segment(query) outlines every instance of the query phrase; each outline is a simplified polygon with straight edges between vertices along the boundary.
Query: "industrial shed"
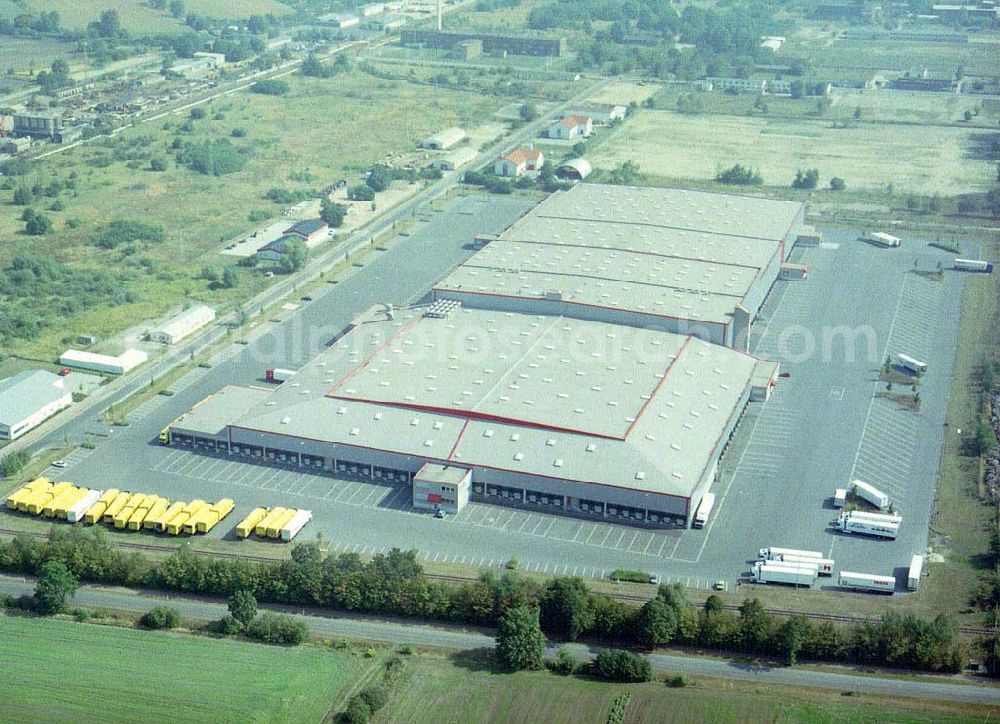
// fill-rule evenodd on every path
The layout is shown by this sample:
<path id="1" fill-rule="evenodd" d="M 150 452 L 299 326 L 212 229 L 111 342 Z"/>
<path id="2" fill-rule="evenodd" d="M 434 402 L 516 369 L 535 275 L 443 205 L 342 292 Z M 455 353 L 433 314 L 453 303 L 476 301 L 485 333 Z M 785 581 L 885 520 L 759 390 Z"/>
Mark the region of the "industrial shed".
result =
<path id="1" fill-rule="evenodd" d="M 40 424 L 53 415 L 72 404 L 72 392 L 65 383 L 66 378 L 44 370 L 27 370 L 0 381 L 0 440 L 13 440 Z"/>
<path id="2" fill-rule="evenodd" d="M 127 372 L 146 361 L 149 357 L 145 351 L 130 349 L 117 356 L 104 355 L 83 351 L 70 349 L 63 353 L 59 359 L 60 364 L 75 368 L 91 370 L 119 375 Z"/>
<path id="3" fill-rule="evenodd" d="M 462 309 L 456 305 L 439 306 L 434 314 L 412 309 L 370 313 L 336 343 L 271 392 L 228 389 L 195 408 L 170 428 L 175 442 L 405 484 L 427 463 L 470 470 L 472 499 L 507 502 L 655 526 L 684 526 L 715 477 L 720 457 L 752 393 L 758 361 L 744 354 L 682 335 L 560 317 Z"/>
<path id="4" fill-rule="evenodd" d="M 432 164 L 435 168 L 442 170 L 454 170 L 477 159 L 479 154 L 474 148 L 468 146 L 456 149 L 433 161 Z"/>
<path id="5" fill-rule="evenodd" d="M 780 271 L 782 262 L 804 221 L 804 205 L 800 203 L 694 191 L 580 184 L 565 192 L 552 195 L 434 287 L 434 298 L 461 301 L 465 306 L 532 314 L 558 315 L 641 327 L 651 326 L 746 350 L 747 331 Z"/>
<path id="6" fill-rule="evenodd" d="M 205 305 L 196 305 L 182 312 L 160 327 L 150 332 L 149 336 L 151 341 L 167 344 L 175 344 L 214 320 L 216 315 L 215 310 Z"/>
<path id="7" fill-rule="evenodd" d="M 451 127 L 440 131 L 422 142 L 421 146 L 425 148 L 439 150 L 445 150 L 465 140 L 467 136 L 463 129 L 456 127 Z"/>

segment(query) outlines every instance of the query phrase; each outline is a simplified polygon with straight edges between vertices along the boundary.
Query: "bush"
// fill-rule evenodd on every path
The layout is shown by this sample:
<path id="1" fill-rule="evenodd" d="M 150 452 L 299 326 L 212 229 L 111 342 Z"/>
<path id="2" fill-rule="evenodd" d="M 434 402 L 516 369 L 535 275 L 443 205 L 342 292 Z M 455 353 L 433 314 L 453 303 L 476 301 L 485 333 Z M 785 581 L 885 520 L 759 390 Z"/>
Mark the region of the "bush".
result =
<path id="1" fill-rule="evenodd" d="M 262 80 L 255 83 L 249 88 L 251 92 L 259 94 L 275 96 L 283 96 L 290 92 L 290 87 L 288 83 L 282 80 L 276 79 L 270 79 L 268 80 Z"/>
<path id="2" fill-rule="evenodd" d="M 665 683 L 668 687 L 675 688 L 682 688 L 686 686 L 687 682 L 684 676 L 679 675 L 672 677 L 668 678 Z"/>
<path id="3" fill-rule="evenodd" d="M 50 233 L 53 229 L 52 221 L 49 217 L 39 213 L 34 213 L 26 220 L 25 229 L 26 233 L 33 236 L 41 236 Z"/>
<path id="4" fill-rule="evenodd" d="M 365 724 L 370 720 L 373 713 L 367 704 L 360 696 L 356 696 L 351 698 L 341 720 L 347 724 Z"/>
<path id="5" fill-rule="evenodd" d="M 153 157 L 150 161 L 150 170 L 156 172 L 161 172 L 167 170 L 167 162 L 165 158 L 159 157 Z"/>
<path id="6" fill-rule="evenodd" d="M 651 575 L 647 572 L 633 570 L 619 569 L 615 569 L 610 575 L 610 579 L 614 581 L 623 581 L 641 583 L 649 583 Z"/>
<path id="7" fill-rule="evenodd" d="M 375 199 L 375 190 L 368 185 L 364 184 L 360 184 L 349 188 L 348 196 L 351 200 L 362 201 L 370 201 Z"/>
<path id="8" fill-rule="evenodd" d="M 734 166 L 719 172 L 716 176 L 716 181 L 726 184 L 739 185 L 763 185 L 763 178 L 761 174 L 751 167 L 745 167 L 740 164 L 735 164 Z"/>
<path id="9" fill-rule="evenodd" d="M 846 189 L 846 183 L 843 178 L 838 177 L 834 177 L 830 179 L 829 185 L 830 189 L 834 191 L 841 191 Z"/>
<path id="10" fill-rule="evenodd" d="M 186 166 L 197 173 L 214 176 L 219 176 L 239 171 L 249 159 L 249 152 L 232 144 L 228 139 L 213 140 L 200 143 L 186 143 L 177 153 L 177 162 Z"/>
<path id="11" fill-rule="evenodd" d="M 24 186 L 15 189 L 13 196 L 13 203 L 16 205 L 26 206 L 32 203 L 34 196 L 30 187 Z"/>
<path id="12" fill-rule="evenodd" d="M 818 183 L 819 175 L 818 169 L 810 169 L 805 171 L 798 170 L 791 186 L 796 189 L 805 190 L 815 189 Z"/>
<path id="13" fill-rule="evenodd" d="M 358 695 L 368 706 L 372 712 L 378 711 L 388 703 L 389 695 L 385 687 L 379 684 L 371 684 L 361 691 Z"/>
<path id="14" fill-rule="evenodd" d="M 230 135 L 235 138 L 242 138 L 247 136 L 247 130 L 242 127 L 233 128 Z"/>
<path id="15" fill-rule="evenodd" d="M 113 249 L 123 244 L 139 241 L 161 242 L 165 240 L 165 232 L 161 226 L 131 220 L 114 220 L 101 233 L 92 239 L 92 243 L 101 248 L 108 249 Z"/>
<path id="16" fill-rule="evenodd" d="M 176 609 L 165 606 L 156 606 L 139 619 L 139 624 L 144 627 L 150 629 L 171 629 L 180 627 L 180 614 Z"/>
<path id="17" fill-rule="evenodd" d="M 196 107 L 192 108 L 189 114 L 189 118 L 193 120 L 198 120 L 206 118 L 206 112 L 204 108 Z"/>
<path id="18" fill-rule="evenodd" d="M 651 665 L 647 659 L 630 651 L 618 649 L 614 650 L 604 650 L 599 653 L 590 666 L 590 673 L 596 677 L 607 681 L 624 682 L 643 682 L 650 681 L 652 677 Z"/>
<path id="19" fill-rule="evenodd" d="M 547 667 L 552 671 L 558 674 L 565 676 L 573 674 L 578 668 L 578 663 L 568 650 L 564 649 L 560 649 L 557 654 L 556 659 L 547 663 Z"/>
<path id="20" fill-rule="evenodd" d="M 248 626 L 246 632 L 248 637 L 270 644 L 297 646 L 307 639 L 308 629 L 304 623 L 288 615 L 265 612 Z"/>
<path id="21" fill-rule="evenodd" d="M 227 614 L 220 619 L 215 625 L 217 632 L 223 635 L 235 635 L 241 631 L 241 624 L 232 616 Z"/>
<path id="22" fill-rule="evenodd" d="M 27 450 L 21 449 L 7 454 L 0 459 L 0 474 L 2 477 L 9 478 L 18 474 L 28 463 L 31 459 L 31 453 Z"/>

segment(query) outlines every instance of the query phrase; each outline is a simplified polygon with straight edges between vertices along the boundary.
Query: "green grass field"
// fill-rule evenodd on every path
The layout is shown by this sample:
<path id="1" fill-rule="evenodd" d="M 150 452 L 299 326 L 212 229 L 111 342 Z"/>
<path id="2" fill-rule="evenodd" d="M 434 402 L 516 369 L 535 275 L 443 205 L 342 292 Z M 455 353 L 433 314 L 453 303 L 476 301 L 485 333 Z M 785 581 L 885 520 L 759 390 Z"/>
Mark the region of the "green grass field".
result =
<path id="1" fill-rule="evenodd" d="M 615 698 L 627 690 L 631 695 L 624 721 L 629 723 L 785 721 L 808 722 L 920 722 L 971 721 L 989 714 L 987 708 L 960 708 L 940 704 L 862 696 L 846 698 L 838 691 L 806 690 L 787 687 L 754 685 L 730 680 L 695 679 L 685 688 L 668 688 L 661 682 L 642 684 L 608 684 L 572 677 L 564 678 L 545 672 L 495 673 L 480 661 L 467 662 L 462 656 L 457 657 L 460 663 L 430 656 L 411 660 L 408 678 L 395 690 L 389 707 L 376 721 L 412 724 L 433 724 L 479 722 L 534 722 L 577 724 L 606 722 Z"/>
<path id="2" fill-rule="evenodd" d="M 761 170 L 766 185 L 788 186 L 798 169 L 817 167 L 824 187 L 832 176 L 844 178 L 850 188 L 885 189 L 891 182 L 897 191 L 945 195 L 986 190 L 996 175 L 993 162 L 970 157 L 977 137 L 990 135 L 990 131 L 937 126 L 895 126 L 865 123 L 853 128 L 834 128 L 827 120 L 795 120 L 723 115 L 686 115 L 671 111 L 642 111 L 627 120 L 590 157 L 596 168 L 611 169 L 628 160 L 637 161 L 642 172 L 673 178 L 711 179 L 721 169 L 738 162 Z"/>
<path id="3" fill-rule="evenodd" d="M 284 648 L 175 633 L 141 631 L 58 620 L 0 617 L 0 655 L 4 661 L 2 718 L 7 721 L 123 721 L 306 722 L 318 722 L 360 675 L 365 664 L 345 654 L 307 647 Z"/>
<path id="4" fill-rule="evenodd" d="M 25 6 L 30 13 L 58 11 L 60 15 L 60 23 L 63 28 L 73 30 L 85 28 L 90 22 L 97 20 L 103 11 L 113 9 L 118 12 L 122 25 L 128 32 L 139 35 L 147 34 L 180 32 L 184 27 L 183 17 L 176 20 L 167 10 L 156 10 L 142 0 L 85 0 L 78 2 L 66 2 L 62 0 L 26 0 Z M 205 16 L 232 19 L 244 19 L 253 14 L 264 14 L 271 13 L 279 15 L 291 12 L 291 8 L 277 0 L 185 0 L 185 14 L 192 13 Z"/>
<path id="5" fill-rule="evenodd" d="M 28 249 L 71 265 L 112 267 L 127 274 L 126 287 L 140 294 L 138 303 L 78 313 L 34 341 L 5 345 L 8 353 L 49 360 L 65 348 L 63 338 L 86 332 L 106 338 L 134 324 L 159 315 L 189 298 L 223 308 L 234 300 L 247 298 L 269 283 L 261 274 L 244 271 L 239 288 L 212 290 L 199 276 L 203 265 L 232 264 L 234 259 L 217 255 L 225 241 L 252 230 L 247 213 L 258 208 L 278 215 L 282 207 L 262 198 L 270 187 L 317 190 L 341 177 L 360 183 L 362 170 L 383 159 L 387 151 L 412 150 L 423 137 L 450 125 L 469 126 L 489 117 L 503 102 L 482 94 L 436 88 L 407 82 L 378 80 L 356 71 L 326 81 L 290 76 L 291 94 L 279 97 L 240 93 L 206 104 L 207 118 L 195 121 L 193 133 L 177 132 L 188 113 L 137 126 L 111 139 L 102 138 L 40 162 L 29 176 L 17 180 L 18 184 L 47 186 L 53 179 L 65 180 L 75 172 L 76 189 L 61 194 L 62 211 L 46 211 L 54 199 L 42 198 L 33 206 L 53 218 L 55 231 L 41 239 L 22 235 L 21 208 L 10 205 L 13 191 L 1 192 L 0 238 L 17 240 L 0 248 L 0 268 L 4 268 L 15 251 Z M 165 172 L 149 172 L 148 155 L 170 158 L 167 148 L 176 136 L 186 141 L 228 138 L 236 127 L 246 129 L 246 137 L 231 140 L 249 151 L 251 158 L 241 171 L 218 178 L 197 174 L 170 161 Z M 141 220 L 164 227 L 167 241 L 105 251 L 87 243 L 111 219 Z M 131 168 L 122 158 L 136 156 Z"/>

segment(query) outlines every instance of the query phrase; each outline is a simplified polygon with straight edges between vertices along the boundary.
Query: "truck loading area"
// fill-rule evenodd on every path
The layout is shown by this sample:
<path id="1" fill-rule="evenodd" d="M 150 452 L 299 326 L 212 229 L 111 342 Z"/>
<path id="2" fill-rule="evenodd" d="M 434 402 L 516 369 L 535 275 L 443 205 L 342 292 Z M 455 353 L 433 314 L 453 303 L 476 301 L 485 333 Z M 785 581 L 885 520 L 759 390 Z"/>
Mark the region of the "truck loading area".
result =
<path id="1" fill-rule="evenodd" d="M 766 406 L 751 403 L 723 460 L 715 510 L 704 530 L 653 530 L 473 502 L 457 515 L 441 520 L 412 510 L 408 488 L 341 473 L 317 473 L 277 462 L 261 464 L 223 455 L 160 446 L 153 441 L 164 425 L 220 385 L 184 397 L 183 406 L 159 397 L 133 413 L 134 423 L 96 451 L 77 451 L 63 475 L 78 484 L 121 487 L 145 482 L 166 497 L 239 498 L 234 520 L 255 507 L 286 502 L 315 511 L 309 534 L 321 531 L 333 549 L 371 552 L 394 546 L 419 548 L 422 558 L 489 565 L 514 557 L 529 569 L 595 576 L 622 566 L 659 573 L 663 580 L 706 586 L 718 578 L 737 580 L 761 546 L 774 545 L 821 550 L 842 569 L 879 574 L 905 569 L 912 554 L 924 550 L 956 332 L 961 275 L 946 273 L 939 283 L 911 273 L 915 258 L 921 268 L 934 268 L 946 255 L 908 238 L 898 249 L 881 249 L 859 241 L 855 231 L 826 231 L 827 241 L 819 247 L 797 249 L 791 260 L 809 265 L 807 281 L 779 281 L 753 329 L 751 349 L 757 356 L 779 359 L 792 378 L 782 379 Z M 852 478 L 864 478 L 889 494 L 906 518 L 897 541 L 879 541 L 836 535 L 828 528 L 837 515 L 828 499 Z M 874 396 L 884 351 L 899 347 L 930 365 L 920 384 L 922 408 L 917 414 Z M 856 359 L 847 362 L 843 350 L 825 360 L 819 349 L 812 355 L 800 355 L 804 330 L 811 330 L 818 344 L 824 327 L 870 325 L 875 337 L 875 360 L 867 359 L 865 338 L 858 337 Z M 333 307 L 346 302 L 335 287 L 311 304 Z M 252 383 L 263 371 L 243 364 L 241 381 Z M 269 359 L 272 365 L 298 367 L 301 359 Z M 845 347 L 842 335 L 830 344 L 833 351 Z"/>

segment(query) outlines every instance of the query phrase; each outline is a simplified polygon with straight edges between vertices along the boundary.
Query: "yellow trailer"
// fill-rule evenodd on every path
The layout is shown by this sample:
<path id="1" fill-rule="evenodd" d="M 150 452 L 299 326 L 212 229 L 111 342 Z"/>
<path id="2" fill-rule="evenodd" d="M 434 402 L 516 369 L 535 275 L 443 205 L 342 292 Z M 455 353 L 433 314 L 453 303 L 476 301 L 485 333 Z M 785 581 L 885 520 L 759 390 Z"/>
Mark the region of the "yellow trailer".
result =
<path id="1" fill-rule="evenodd" d="M 37 515 L 41 514 L 44 508 L 61 490 L 56 490 L 57 486 L 50 487 L 39 491 L 32 496 L 26 503 L 25 511 L 33 515 Z"/>
<path id="2" fill-rule="evenodd" d="M 235 506 L 234 501 L 231 499 L 225 498 L 220 500 L 210 507 L 219 514 L 219 520 L 223 519 L 232 512 Z"/>
<path id="3" fill-rule="evenodd" d="M 5 504 L 8 509 L 12 510 L 16 510 L 20 502 L 30 497 L 35 491 L 31 490 L 28 486 L 24 486 L 9 495 L 6 499 Z"/>
<path id="4" fill-rule="evenodd" d="M 206 506 L 195 513 L 191 514 L 183 526 L 182 531 L 185 534 L 192 535 L 198 532 L 198 526 L 201 521 L 209 515 L 212 514 L 211 508 Z"/>
<path id="5" fill-rule="evenodd" d="M 103 502 L 107 505 L 114 501 L 119 494 L 122 492 L 117 489 L 112 488 L 105 490 L 99 499 L 99 502 Z"/>
<path id="6" fill-rule="evenodd" d="M 266 508 L 254 508 L 236 527 L 236 534 L 238 538 L 247 538 L 254 530 L 257 524 L 266 516 L 268 512 Z"/>
<path id="7" fill-rule="evenodd" d="M 276 517 L 267 525 L 266 532 L 268 538 L 279 538 L 280 536 L 281 529 L 287 525 L 297 511 L 294 509 L 288 509 L 281 515 Z"/>
<path id="8" fill-rule="evenodd" d="M 61 492 L 53 496 L 43 509 L 43 514 L 48 518 L 56 517 L 59 507 L 64 506 L 67 501 L 80 490 L 74 486 L 65 489 Z"/>
<path id="9" fill-rule="evenodd" d="M 35 488 L 27 495 L 21 498 L 17 504 L 17 509 L 22 512 L 28 512 L 29 502 L 41 497 L 46 494 L 50 494 L 53 487 L 54 487 L 52 483 L 46 480 L 44 485 L 40 485 Z"/>
<path id="10" fill-rule="evenodd" d="M 135 511 L 135 509 L 127 506 L 121 509 L 113 518 L 113 524 L 116 529 L 123 529 L 127 527 L 129 519 Z"/>
<path id="11" fill-rule="evenodd" d="M 204 534 L 210 531 L 220 522 L 220 518 L 217 512 L 211 509 L 210 509 L 206 517 L 199 521 L 198 526 L 198 533 Z"/>
<path id="12" fill-rule="evenodd" d="M 61 501 L 55 507 L 55 514 L 57 518 L 66 520 L 69 509 L 71 508 L 84 498 L 91 491 L 87 488 L 81 487 L 73 491 L 68 497 Z"/>
<path id="13" fill-rule="evenodd" d="M 123 509 L 130 498 L 131 494 L 127 492 L 120 492 L 107 506 L 103 514 L 102 521 L 109 524 L 113 522 L 115 516 Z"/>
<path id="14" fill-rule="evenodd" d="M 103 514 L 107 507 L 107 503 L 99 500 L 85 512 L 83 519 L 84 523 L 90 525 L 96 524 L 102 520 Z"/>
<path id="15" fill-rule="evenodd" d="M 54 510 L 50 505 L 66 493 L 75 489 L 71 483 L 63 481 L 58 483 L 51 488 L 49 497 L 35 514 L 43 513 L 48 517 L 54 517 Z"/>
<path id="16" fill-rule="evenodd" d="M 129 530 L 136 531 L 140 530 L 143 526 L 143 523 L 148 514 L 150 509 L 145 507 L 141 508 L 137 508 L 129 518 L 127 522 L 127 526 Z"/>
<path id="17" fill-rule="evenodd" d="M 155 529 L 155 525 L 157 521 L 170 506 L 170 501 L 165 498 L 158 498 L 151 507 L 143 522 L 143 529 Z"/>
<path id="18" fill-rule="evenodd" d="M 158 532 L 165 532 L 167 528 L 167 524 L 175 517 L 183 512 L 184 502 L 175 502 L 154 521 L 154 530 Z"/>
<path id="19" fill-rule="evenodd" d="M 124 507 L 129 508 L 135 509 L 140 506 L 145 499 L 146 499 L 147 495 L 142 493 L 132 493 L 129 498 Z"/>
<path id="20" fill-rule="evenodd" d="M 181 512 L 176 515 L 167 523 L 166 532 L 171 535 L 177 535 L 182 532 L 184 525 L 190 517 L 189 513 Z"/>
<path id="21" fill-rule="evenodd" d="M 267 530 L 274 520 L 276 518 L 284 514 L 288 509 L 281 507 L 275 507 L 268 512 L 266 516 L 259 521 L 255 527 L 254 531 L 257 536 L 263 538 L 267 536 Z"/>
<path id="22" fill-rule="evenodd" d="M 190 515 L 197 513 L 208 505 L 205 500 L 195 499 L 186 504 L 185 503 L 184 511 Z"/>

